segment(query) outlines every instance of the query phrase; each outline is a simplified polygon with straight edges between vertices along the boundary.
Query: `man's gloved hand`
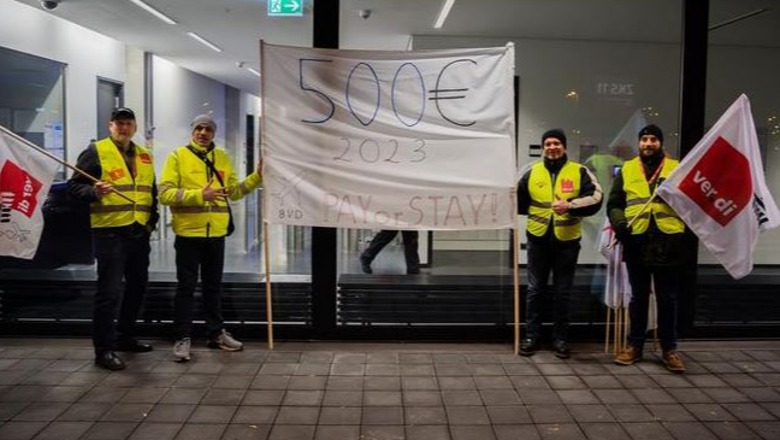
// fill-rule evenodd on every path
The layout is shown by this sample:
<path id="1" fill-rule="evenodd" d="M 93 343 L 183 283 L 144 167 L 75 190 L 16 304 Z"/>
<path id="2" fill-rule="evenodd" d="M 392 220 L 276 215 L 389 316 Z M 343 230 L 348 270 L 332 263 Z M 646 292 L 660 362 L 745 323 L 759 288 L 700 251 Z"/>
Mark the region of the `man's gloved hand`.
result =
<path id="1" fill-rule="evenodd" d="M 631 237 L 632 228 L 628 224 L 628 223 L 624 221 L 614 226 L 614 231 L 616 239 L 624 245 Z"/>

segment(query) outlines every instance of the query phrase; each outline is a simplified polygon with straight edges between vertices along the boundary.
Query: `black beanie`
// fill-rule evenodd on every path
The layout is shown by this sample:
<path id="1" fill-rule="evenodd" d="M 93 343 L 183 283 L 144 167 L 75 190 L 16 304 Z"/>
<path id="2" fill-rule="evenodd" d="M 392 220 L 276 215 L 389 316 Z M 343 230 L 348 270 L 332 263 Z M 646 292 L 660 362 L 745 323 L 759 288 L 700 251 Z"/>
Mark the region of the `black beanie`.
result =
<path id="1" fill-rule="evenodd" d="M 543 146 L 546 139 L 551 137 L 560 140 L 564 147 L 566 147 L 567 141 L 566 136 L 562 129 L 556 129 L 551 129 L 545 132 L 542 136 L 541 141 Z"/>
<path id="2" fill-rule="evenodd" d="M 654 135 L 659 140 L 662 145 L 664 141 L 663 133 L 660 127 L 654 124 L 649 124 L 640 130 L 638 135 L 638 139 L 640 139 L 646 135 Z"/>

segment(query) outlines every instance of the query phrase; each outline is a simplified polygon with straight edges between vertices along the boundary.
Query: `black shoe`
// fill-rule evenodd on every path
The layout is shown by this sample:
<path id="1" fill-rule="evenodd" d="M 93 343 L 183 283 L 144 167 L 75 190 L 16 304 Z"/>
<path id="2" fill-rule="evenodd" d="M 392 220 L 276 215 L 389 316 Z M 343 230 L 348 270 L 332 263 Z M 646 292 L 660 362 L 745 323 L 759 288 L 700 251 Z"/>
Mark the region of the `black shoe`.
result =
<path id="1" fill-rule="evenodd" d="M 534 339 L 524 339 L 521 344 L 520 355 L 525 356 L 531 356 L 540 349 L 538 340 Z"/>
<path id="2" fill-rule="evenodd" d="M 568 359 L 570 356 L 570 350 L 568 345 L 566 341 L 562 340 L 555 340 L 553 347 L 553 351 L 555 356 L 561 359 Z"/>
<path id="3" fill-rule="evenodd" d="M 421 272 L 419 268 L 410 268 L 412 269 L 407 269 L 407 274 L 409 275 L 413 275 L 420 274 Z"/>
<path id="4" fill-rule="evenodd" d="M 149 352 L 153 350 L 153 348 L 150 344 L 140 343 L 139 341 L 132 339 L 128 340 L 118 341 L 116 351 L 124 352 L 141 353 Z"/>
<path id="5" fill-rule="evenodd" d="M 371 267 L 371 263 L 370 259 L 366 256 L 361 254 L 360 259 L 361 269 L 363 273 L 368 274 L 372 274 L 373 272 Z"/>
<path id="6" fill-rule="evenodd" d="M 115 371 L 122 370 L 126 368 L 124 362 L 113 352 L 110 351 L 97 355 L 95 359 L 95 364 L 98 366 L 108 370 Z"/>

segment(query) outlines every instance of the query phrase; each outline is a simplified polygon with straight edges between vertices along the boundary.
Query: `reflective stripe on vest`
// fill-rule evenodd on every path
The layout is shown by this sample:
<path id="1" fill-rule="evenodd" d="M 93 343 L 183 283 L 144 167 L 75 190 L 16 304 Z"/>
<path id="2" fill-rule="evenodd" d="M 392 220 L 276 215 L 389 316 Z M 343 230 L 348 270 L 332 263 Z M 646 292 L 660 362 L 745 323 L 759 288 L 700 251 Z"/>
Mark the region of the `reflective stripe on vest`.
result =
<path id="1" fill-rule="evenodd" d="M 541 160 L 532 166 L 528 184 L 531 201 L 528 214 L 527 231 L 532 235 L 541 237 L 545 235 L 552 219 L 555 237 L 562 242 L 581 238 L 581 219 L 567 214 L 561 215 L 554 214 L 552 207 L 554 199 L 569 200 L 579 196 L 581 185 L 581 165 L 570 161 L 566 162 L 557 175 L 554 190 L 549 171 L 545 167 Z"/>
<path id="2" fill-rule="evenodd" d="M 626 207 L 624 211 L 626 217 L 629 221 L 636 216 L 651 197 L 650 188 L 640 159 L 637 157 L 626 162 L 622 168 L 623 188 L 626 194 Z M 673 210 L 661 199 L 656 197 L 649 207 L 632 223 L 632 234 L 637 235 L 647 231 L 652 214 L 658 227 L 665 234 L 683 233 L 685 225 Z M 665 158 L 658 179 L 666 179 L 680 162 L 669 158 Z"/>
<path id="3" fill-rule="evenodd" d="M 99 141 L 95 144 L 102 172 L 99 180 L 111 183 L 116 189 L 135 201 L 133 205 L 125 199 L 114 193 L 105 194 L 97 201 L 90 204 L 90 213 L 91 227 L 96 228 L 119 227 L 130 225 L 137 222 L 145 226 L 150 218 L 152 202 L 152 189 L 154 182 L 154 169 L 151 156 L 146 149 L 137 145 L 135 147 L 135 163 L 136 175 L 134 179 L 126 164 L 122 153 L 110 138 L 106 138 Z"/>

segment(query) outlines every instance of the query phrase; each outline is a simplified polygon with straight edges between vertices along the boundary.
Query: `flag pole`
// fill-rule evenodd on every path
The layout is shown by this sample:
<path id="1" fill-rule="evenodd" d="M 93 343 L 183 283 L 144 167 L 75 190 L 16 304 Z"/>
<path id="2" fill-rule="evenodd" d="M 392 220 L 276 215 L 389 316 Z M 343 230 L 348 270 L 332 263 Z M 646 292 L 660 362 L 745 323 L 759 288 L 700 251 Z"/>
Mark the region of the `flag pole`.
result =
<path id="1" fill-rule="evenodd" d="M 9 130 L 0 124 L 0 131 L 8 135 L 17 141 L 35 150 L 49 158 L 74 171 L 94 182 L 99 182 L 100 180 L 80 169 L 57 157 L 24 138 Z M 134 204 L 136 202 L 126 195 L 112 187 L 111 190 L 119 196 L 128 201 Z"/>
<path id="2" fill-rule="evenodd" d="M 646 211 L 657 196 L 657 192 L 655 190 L 646 203 L 642 206 L 637 214 L 628 221 L 627 227 L 629 227 Z M 616 237 L 613 237 L 608 247 L 608 250 L 612 248 L 616 245 L 618 241 Z"/>

